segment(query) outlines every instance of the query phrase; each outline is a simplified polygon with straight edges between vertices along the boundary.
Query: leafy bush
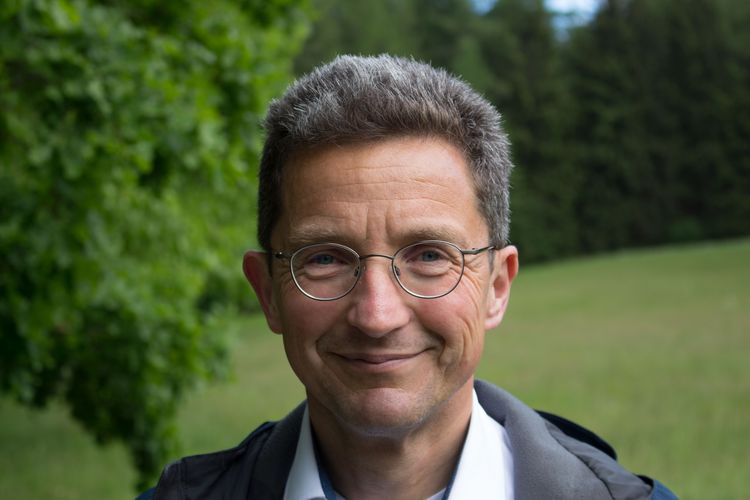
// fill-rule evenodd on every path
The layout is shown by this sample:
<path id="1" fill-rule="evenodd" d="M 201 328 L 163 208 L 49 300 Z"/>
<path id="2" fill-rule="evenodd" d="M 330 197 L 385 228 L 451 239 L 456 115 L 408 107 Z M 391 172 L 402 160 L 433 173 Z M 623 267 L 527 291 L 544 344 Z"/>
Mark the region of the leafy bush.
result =
<path id="1" fill-rule="evenodd" d="M 255 163 L 261 141 L 258 123 L 268 101 L 288 81 L 291 58 L 306 32 L 305 0 L 184 2 L 151 1 L 19 0 L 0 3 L 0 389 L 29 405 L 42 405 L 56 396 L 66 401 L 75 417 L 101 441 L 122 440 L 130 447 L 142 485 L 151 480 L 176 444 L 172 417 L 184 393 L 198 381 L 221 375 L 224 358 L 224 338 L 206 326 L 212 310 L 229 302 L 242 307 L 239 265 L 242 248 L 254 243 Z"/>

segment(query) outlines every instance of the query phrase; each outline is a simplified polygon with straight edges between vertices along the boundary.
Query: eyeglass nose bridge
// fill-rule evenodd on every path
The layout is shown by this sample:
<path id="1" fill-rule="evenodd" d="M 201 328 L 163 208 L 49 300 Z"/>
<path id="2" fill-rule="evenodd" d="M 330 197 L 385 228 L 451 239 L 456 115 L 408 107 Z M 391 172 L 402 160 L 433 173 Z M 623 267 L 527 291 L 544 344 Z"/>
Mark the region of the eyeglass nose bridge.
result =
<path id="1" fill-rule="evenodd" d="M 364 260 L 375 257 L 379 257 L 387 259 L 391 261 L 391 265 L 390 266 L 392 271 L 395 275 L 400 286 L 402 286 L 399 278 L 400 276 L 400 272 L 399 268 L 395 264 L 395 256 L 391 256 L 383 254 L 366 254 L 368 255 L 358 256 L 358 261 L 359 265 L 355 271 L 355 275 L 357 278 L 357 283 L 361 276 L 362 272 L 367 268 Z"/>

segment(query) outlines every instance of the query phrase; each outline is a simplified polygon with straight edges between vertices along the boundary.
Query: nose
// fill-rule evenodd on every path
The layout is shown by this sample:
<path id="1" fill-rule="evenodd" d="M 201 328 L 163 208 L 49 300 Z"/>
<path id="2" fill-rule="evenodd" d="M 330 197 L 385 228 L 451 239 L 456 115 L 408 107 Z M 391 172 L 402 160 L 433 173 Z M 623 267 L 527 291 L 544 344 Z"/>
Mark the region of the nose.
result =
<path id="1" fill-rule="evenodd" d="M 348 312 L 347 319 L 351 325 L 366 335 L 373 337 L 381 337 L 404 326 L 409 322 L 410 310 L 406 303 L 408 296 L 400 287 L 396 281 L 391 268 L 391 261 L 372 260 L 362 262 L 361 275 L 357 284 L 350 294 L 351 305 Z"/>

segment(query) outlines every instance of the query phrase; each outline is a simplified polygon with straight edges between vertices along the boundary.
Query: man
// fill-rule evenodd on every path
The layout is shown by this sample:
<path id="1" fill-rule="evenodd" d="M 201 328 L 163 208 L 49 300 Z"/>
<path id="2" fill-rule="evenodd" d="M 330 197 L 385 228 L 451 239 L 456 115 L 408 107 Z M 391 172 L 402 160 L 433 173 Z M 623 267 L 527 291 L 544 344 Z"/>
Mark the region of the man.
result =
<path id="1" fill-rule="evenodd" d="M 183 459 L 166 468 L 157 486 L 145 498 L 351 499 L 524 499 L 675 498 L 662 484 L 630 473 L 618 466 L 608 445 L 589 432 L 559 417 L 535 412 L 502 390 L 474 379 L 486 331 L 499 325 L 507 307 L 511 284 L 518 270 L 517 250 L 508 244 L 508 178 L 511 168 L 508 145 L 497 111 L 463 82 L 438 69 L 410 60 L 382 56 L 373 58 L 341 57 L 297 81 L 271 107 L 265 123 L 267 134 L 260 171 L 259 240 L 264 252 L 247 252 L 243 270 L 258 297 L 271 330 L 281 335 L 290 365 L 307 390 L 307 401 L 278 423 L 263 424 L 235 449 Z"/>

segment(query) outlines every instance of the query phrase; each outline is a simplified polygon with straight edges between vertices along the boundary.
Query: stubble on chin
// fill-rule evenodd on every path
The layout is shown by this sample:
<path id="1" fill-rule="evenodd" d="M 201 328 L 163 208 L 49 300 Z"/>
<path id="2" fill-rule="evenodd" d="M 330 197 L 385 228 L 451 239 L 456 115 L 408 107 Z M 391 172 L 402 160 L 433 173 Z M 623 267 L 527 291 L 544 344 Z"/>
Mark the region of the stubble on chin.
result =
<path id="1" fill-rule="evenodd" d="M 456 413 L 456 394 L 462 388 L 443 388 L 443 392 L 437 387 L 421 388 L 424 392 L 407 390 L 402 388 L 382 387 L 377 388 L 354 390 L 344 396 L 340 394 L 326 403 L 313 398 L 309 400 L 311 414 L 320 417 L 319 421 L 332 423 L 342 432 L 368 437 L 378 437 L 396 439 L 403 439 L 421 429 L 427 429 L 441 426 L 440 422 L 451 420 Z"/>

